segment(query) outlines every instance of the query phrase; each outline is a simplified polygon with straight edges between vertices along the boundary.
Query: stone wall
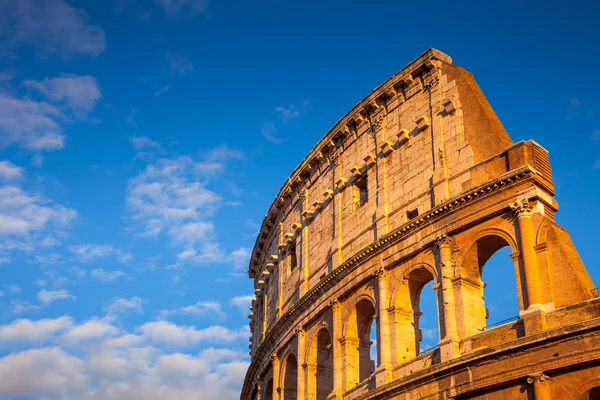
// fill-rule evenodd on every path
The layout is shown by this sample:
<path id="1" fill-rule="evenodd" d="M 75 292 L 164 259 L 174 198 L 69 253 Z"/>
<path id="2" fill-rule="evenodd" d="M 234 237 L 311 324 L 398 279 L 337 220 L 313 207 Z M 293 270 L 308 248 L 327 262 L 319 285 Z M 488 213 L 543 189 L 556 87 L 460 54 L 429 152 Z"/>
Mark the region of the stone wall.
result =
<path id="1" fill-rule="evenodd" d="M 519 373 L 524 383 L 514 384 L 514 376 L 495 382 L 470 378 L 467 386 L 459 373 L 441 378 L 436 371 L 471 368 L 475 359 L 505 367 L 489 353 L 516 358 L 524 345 L 546 335 L 559 342 L 574 332 L 566 328 L 600 316 L 594 286 L 566 231 L 553 221 L 557 209 L 548 152 L 532 140 L 513 144 L 470 73 L 452 63 L 448 56 L 431 48 L 367 96 L 334 126 L 299 165 L 282 188 L 264 220 L 250 262 L 249 274 L 256 284 L 250 317 L 252 361 L 242 390 L 242 399 L 265 397 L 272 399 L 383 398 L 546 398 L 553 389 L 546 379 L 530 378 L 539 371 L 534 363 Z M 482 267 L 493 253 L 505 246 L 511 247 L 520 313 L 518 320 L 492 329 L 487 328 Z M 419 327 L 421 289 L 433 280 L 438 303 L 439 347 L 423 354 L 420 348 L 422 333 Z M 370 359 L 370 326 L 376 318 L 378 366 Z M 567 352 L 557 356 L 572 368 L 577 359 L 570 356 L 571 346 L 561 344 Z M 293 362 L 296 378 L 285 372 Z M 590 350 L 596 347 L 595 339 L 589 339 Z"/>

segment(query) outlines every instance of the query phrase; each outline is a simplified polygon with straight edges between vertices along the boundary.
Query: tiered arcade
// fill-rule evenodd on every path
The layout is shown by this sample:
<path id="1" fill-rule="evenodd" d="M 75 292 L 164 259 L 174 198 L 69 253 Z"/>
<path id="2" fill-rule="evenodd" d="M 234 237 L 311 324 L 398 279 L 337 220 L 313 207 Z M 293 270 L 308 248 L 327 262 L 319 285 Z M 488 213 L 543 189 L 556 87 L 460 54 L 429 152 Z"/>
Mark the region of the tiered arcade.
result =
<path id="1" fill-rule="evenodd" d="M 265 217 L 250 261 L 249 274 L 256 286 L 250 314 L 252 359 L 241 393 L 242 400 L 404 399 L 594 399 L 600 392 L 600 298 L 567 232 L 555 222 L 554 213 L 558 210 L 547 151 L 534 141 L 512 142 L 470 73 L 455 65 L 446 54 L 431 48 L 364 98 L 322 138 L 286 181 Z M 488 328 L 482 273 L 486 261 L 499 249 L 510 246 L 520 313 L 514 321 Z M 419 304 L 422 288 L 433 280 L 438 307 L 439 347 L 422 353 Z M 372 321 L 376 320 L 377 344 L 370 340 Z M 377 347 L 378 365 L 370 357 L 372 345 Z"/>

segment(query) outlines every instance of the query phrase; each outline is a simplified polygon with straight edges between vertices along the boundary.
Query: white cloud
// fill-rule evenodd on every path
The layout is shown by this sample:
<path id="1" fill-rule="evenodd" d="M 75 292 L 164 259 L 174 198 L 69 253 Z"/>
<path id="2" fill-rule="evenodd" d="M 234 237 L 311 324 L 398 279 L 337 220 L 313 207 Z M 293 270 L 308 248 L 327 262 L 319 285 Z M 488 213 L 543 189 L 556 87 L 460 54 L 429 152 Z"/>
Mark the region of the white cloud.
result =
<path id="1" fill-rule="evenodd" d="M 292 106 L 288 108 L 282 106 L 275 108 L 275 112 L 279 117 L 283 123 L 286 123 L 293 119 L 298 117 L 301 115 L 300 111 L 293 106 Z"/>
<path id="2" fill-rule="evenodd" d="M 13 321 L 7 325 L 0 326 L 0 343 L 17 342 L 32 342 L 38 344 L 46 341 L 50 338 L 58 333 L 66 330 L 71 327 L 73 322 L 70 317 L 65 316 L 55 319 L 43 319 L 35 321 L 27 319 L 20 319 Z"/>
<path id="3" fill-rule="evenodd" d="M 238 330 L 231 330 L 222 326 L 212 326 L 202 329 L 198 329 L 192 326 L 179 326 L 167 321 L 156 321 L 144 324 L 139 329 L 143 336 L 151 342 L 180 347 L 196 346 L 200 343 L 231 343 L 244 338 L 249 338 L 249 330 L 245 328 Z"/>
<path id="4" fill-rule="evenodd" d="M 24 85 L 41 93 L 51 102 L 71 111 L 78 119 L 84 119 L 93 108 L 101 97 L 99 85 L 96 79 L 89 75 L 81 76 L 64 74 L 58 77 L 46 78 L 39 82 L 30 80 L 24 82 Z"/>
<path id="5" fill-rule="evenodd" d="M 48 229 L 56 229 L 67 227 L 74 221 L 77 216 L 76 211 L 54 204 L 50 201 L 38 195 L 32 195 L 15 186 L 4 186 L 0 188 L 0 237 L 17 236 L 26 236 L 30 234 Z"/>
<path id="6" fill-rule="evenodd" d="M 8 181 L 17 180 L 21 179 L 23 170 L 22 168 L 17 166 L 6 160 L 2 160 L 4 161 L 0 161 L 0 180 Z"/>
<path id="7" fill-rule="evenodd" d="M 177 74 L 183 76 L 193 72 L 193 65 L 189 62 L 185 56 L 174 54 L 168 54 L 167 59 L 169 66 L 169 71 L 173 74 Z"/>
<path id="8" fill-rule="evenodd" d="M 114 270 L 110 271 L 102 268 L 98 268 L 91 271 L 90 277 L 97 280 L 108 282 L 114 281 L 121 278 L 131 278 L 131 276 L 119 270 Z"/>
<path id="9" fill-rule="evenodd" d="M 154 92 L 154 98 L 156 98 L 172 89 L 173 88 L 169 85 L 165 85 L 160 89 Z"/>
<path id="10" fill-rule="evenodd" d="M 12 294 L 16 294 L 21 292 L 21 291 L 20 287 L 14 284 L 10 284 L 12 285 L 9 285 L 9 292 Z"/>
<path id="11" fill-rule="evenodd" d="M 248 266 L 251 253 L 250 249 L 245 247 L 241 247 L 231 252 L 230 256 L 232 264 L 236 270 L 244 269 Z"/>
<path id="12" fill-rule="evenodd" d="M 113 336 L 119 333 L 119 329 L 107 322 L 102 320 L 93 318 L 81 324 L 71 327 L 62 337 L 63 342 L 67 344 L 77 344 L 84 341 L 101 339 L 107 337 Z"/>
<path id="13" fill-rule="evenodd" d="M 206 235 L 212 232 L 211 222 L 207 220 L 221 206 L 222 200 L 220 196 L 206 187 L 205 183 L 199 180 L 207 175 L 204 162 L 197 162 L 188 157 L 181 156 L 174 159 L 161 159 L 147 167 L 144 172 L 129 181 L 127 193 L 127 205 L 131 213 L 132 221 L 140 223 L 136 228 L 141 235 L 155 237 L 166 231 L 175 243 L 193 238 L 192 242 L 207 241 L 207 237 L 195 237 L 194 234 L 202 234 Z"/>
<path id="14" fill-rule="evenodd" d="M 43 289 L 38 293 L 38 299 L 43 305 L 47 305 L 53 302 L 58 300 L 69 299 L 75 299 L 74 295 L 69 294 L 67 290 L 63 289 L 51 291 Z"/>
<path id="15" fill-rule="evenodd" d="M 112 315 L 129 311 L 133 311 L 137 313 L 142 313 L 142 305 L 144 301 L 139 297 L 136 296 L 131 298 L 119 297 L 113 299 L 110 305 L 106 307 L 107 314 Z"/>
<path id="16" fill-rule="evenodd" d="M 19 99 L 0 93 L 0 148 L 16 144 L 28 149 L 37 151 L 63 149 L 65 137 L 62 133 L 61 123 L 65 121 L 66 117 L 60 109 L 46 102 L 39 102 L 28 99 Z"/>
<path id="17" fill-rule="evenodd" d="M 0 148 L 12 145 L 17 145 L 32 150 L 39 151 L 56 150 L 64 147 L 65 136 L 61 125 L 74 119 L 85 119 L 101 96 L 97 80 L 91 76 L 63 75 L 58 77 L 46 78 L 39 82 L 30 80 L 24 82 L 24 85 L 40 93 L 46 100 L 38 101 L 28 98 L 21 99 L 0 92 Z"/>
<path id="18" fill-rule="evenodd" d="M 203 330 L 170 324 L 171 331 L 160 331 L 155 323 L 145 324 L 139 329 L 142 335 L 123 332 L 105 321 L 93 319 L 73 327 L 70 317 L 62 317 L 54 320 L 20 320 L 0 327 L 0 342 L 15 344 L 19 341 L 28 341 L 35 345 L 46 343 L 46 347 L 24 350 L 0 358 L 0 398 L 36 398 L 48 400 L 70 399 L 77 400 L 118 400 L 126 398 L 152 400 L 176 398 L 180 400 L 237 400 L 248 364 L 246 352 L 236 347 L 249 336 L 247 330 L 234 331 L 221 327 L 211 327 Z M 149 346 L 146 342 L 150 340 L 156 343 L 197 346 L 200 342 L 212 341 L 211 337 L 226 344 L 223 348 L 206 347 L 197 354 L 176 352 L 170 353 L 159 347 Z M 174 337 L 166 337 L 166 343 L 160 335 L 165 333 L 175 333 Z M 153 336 L 143 336 L 144 332 L 152 331 Z"/>
<path id="19" fill-rule="evenodd" d="M 77 54 L 91 56 L 97 56 L 105 50 L 105 34 L 99 27 L 89 24 L 86 14 L 81 10 L 73 8 L 65 0 L 0 0 L 0 42 L 4 48 L 13 49 L 20 45 L 29 45 L 37 49 L 42 56 L 56 56 L 67 58 Z"/>
<path id="20" fill-rule="evenodd" d="M 171 15 L 179 13 L 186 13 L 193 14 L 205 12 L 211 0 L 156 0 L 156 3 L 164 9 L 165 13 Z"/>
<path id="21" fill-rule="evenodd" d="M 83 391 L 88 382 L 84 372 L 84 364 L 79 358 L 68 355 L 59 348 L 42 348 L 40 349 L 32 349 L 13 354 L 0 358 L 0 394 L 11 397 L 24 397 L 42 399 L 72 399 L 85 397 Z"/>
<path id="22" fill-rule="evenodd" d="M 167 317 L 170 315 L 177 314 L 190 315 L 198 317 L 210 317 L 218 319 L 225 319 L 227 316 L 222 310 L 220 303 L 215 301 L 202 301 L 191 305 L 182 307 L 172 310 L 164 310 L 160 313 L 162 317 Z"/>
<path id="23" fill-rule="evenodd" d="M 261 132 L 264 138 L 268 141 L 275 144 L 279 144 L 282 143 L 288 139 L 289 138 L 279 138 L 274 135 L 274 134 L 277 130 L 277 129 L 274 122 L 272 121 L 268 121 L 264 122 L 262 127 Z"/>
<path id="24" fill-rule="evenodd" d="M 247 314 L 250 312 L 250 308 L 252 300 L 254 296 L 252 295 L 243 295 L 241 296 L 237 296 L 230 299 L 229 302 L 231 305 L 239 309 L 242 314 Z"/>
<path id="25" fill-rule="evenodd" d="M 100 244 L 82 244 L 80 245 L 75 245 L 69 246 L 69 250 L 78 257 L 79 261 L 86 263 L 92 262 L 105 257 L 112 256 L 116 257 L 119 262 L 126 263 L 132 260 L 133 256 L 130 252 L 116 248 L 112 245 Z"/>
<path id="26" fill-rule="evenodd" d="M 131 137 L 131 143 L 136 150 L 140 150 L 148 148 L 160 148 L 160 143 L 157 142 L 150 139 L 146 137 L 139 136 L 138 136 Z"/>

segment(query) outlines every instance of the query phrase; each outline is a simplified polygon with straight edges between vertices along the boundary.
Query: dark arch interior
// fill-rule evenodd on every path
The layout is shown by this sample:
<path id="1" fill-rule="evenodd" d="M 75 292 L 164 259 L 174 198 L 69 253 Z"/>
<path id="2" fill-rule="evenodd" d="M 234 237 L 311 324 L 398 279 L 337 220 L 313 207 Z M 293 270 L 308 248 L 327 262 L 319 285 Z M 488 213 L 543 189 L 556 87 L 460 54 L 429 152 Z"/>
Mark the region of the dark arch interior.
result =
<path id="1" fill-rule="evenodd" d="M 577 400 L 600 400 L 600 386 L 598 386 L 591 389 L 578 398 Z"/>
<path id="2" fill-rule="evenodd" d="M 283 385 L 283 400 L 297 400 L 297 381 L 298 377 L 297 360 L 294 355 L 289 355 L 286 360 L 285 367 L 285 373 Z"/>
<path id="3" fill-rule="evenodd" d="M 274 380 L 270 379 L 267 384 L 265 390 L 265 399 L 268 400 L 272 400 L 273 390 L 273 381 Z"/>
<path id="4" fill-rule="evenodd" d="M 322 400 L 326 399 L 333 389 L 333 351 L 330 336 L 327 330 L 323 329 L 318 333 L 317 342 L 317 364 L 316 373 L 317 393 L 316 400 Z"/>

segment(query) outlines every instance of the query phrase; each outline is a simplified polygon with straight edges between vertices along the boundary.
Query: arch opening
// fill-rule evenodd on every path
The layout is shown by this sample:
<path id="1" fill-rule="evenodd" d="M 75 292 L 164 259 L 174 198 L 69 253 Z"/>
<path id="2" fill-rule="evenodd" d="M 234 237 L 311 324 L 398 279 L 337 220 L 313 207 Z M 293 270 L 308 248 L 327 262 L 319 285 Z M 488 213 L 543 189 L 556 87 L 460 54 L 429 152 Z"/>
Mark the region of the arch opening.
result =
<path id="1" fill-rule="evenodd" d="M 273 398 L 273 378 L 269 379 L 265 388 L 265 399 L 268 400 L 272 400 Z"/>
<path id="2" fill-rule="evenodd" d="M 318 334 L 317 339 L 316 391 L 316 400 L 325 400 L 332 391 L 333 389 L 333 350 L 330 335 L 326 329 L 321 329 Z"/>
<path id="3" fill-rule="evenodd" d="M 516 317 L 519 315 L 519 305 L 518 296 L 515 284 L 516 280 L 514 269 L 514 263 L 510 256 L 512 252 L 510 247 L 506 245 L 495 252 L 485 263 L 482 267 L 482 280 L 484 284 L 483 296 L 486 309 L 486 328 Z"/>
<path id="4" fill-rule="evenodd" d="M 576 399 L 578 400 L 600 400 L 600 386 L 596 386 L 596 387 L 590 389 L 583 394 Z"/>
<path id="5" fill-rule="evenodd" d="M 479 237 L 471 246 L 466 253 L 461 268 L 461 274 L 470 279 L 471 285 L 461 285 L 461 292 L 463 304 L 465 336 L 469 336 L 483 331 L 504 321 L 518 317 L 519 311 L 523 309 L 521 289 L 517 276 L 518 267 L 510 256 L 513 250 L 506 238 L 495 234 Z"/>
<path id="6" fill-rule="evenodd" d="M 439 340 L 437 296 L 433 286 L 435 282 L 434 277 L 430 271 L 424 268 L 420 268 L 410 272 L 408 279 L 408 283 L 410 295 L 410 302 L 412 314 L 413 336 L 414 340 L 411 344 L 411 351 L 414 356 L 437 345 Z"/>
<path id="7" fill-rule="evenodd" d="M 291 353 L 286 359 L 284 366 L 284 372 L 282 392 L 282 400 L 296 400 L 297 398 L 298 367 L 297 358 Z"/>
<path id="8" fill-rule="evenodd" d="M 363 381 L 371 376 L 375 369 L 375 362 L 372 358 L 372 344 L 373 346 L 372 336 L 377 337 L 376 318 L 376 311 L 372 302 L 366 299 L 362 299 L 356 305 L 357 329 L 358 347 L 359 371 L 359 381 Z M 377 354 L 377 349 L 375 345 L 374 348 L 375 354 Z M 373 332 L 373 326 L 375 326 L 375 332 Z"/>

